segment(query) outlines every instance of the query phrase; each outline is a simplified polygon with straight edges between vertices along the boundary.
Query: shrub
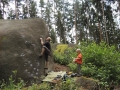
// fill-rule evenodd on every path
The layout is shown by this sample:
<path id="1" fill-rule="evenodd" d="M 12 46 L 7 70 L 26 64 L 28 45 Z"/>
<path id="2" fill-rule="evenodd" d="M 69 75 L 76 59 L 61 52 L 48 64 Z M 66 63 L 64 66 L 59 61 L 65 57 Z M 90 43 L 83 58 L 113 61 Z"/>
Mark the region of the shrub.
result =
<path id="1" fill-rule="evenodd" d="M 51 90 L 50 84 L 48 83 L 44 83 L 46 82 L 42 83 L 39 85 L 33 83 L 31 87 L 30 85 L 28 88 L 28 90 Z"/>
<path id="2" fill-rule="evenodd" d="M 72 47 L 67 47 L 69 46 L 65 44 L 61 44 L 57 46 L 57 50 L 55 50 L 53 54 L 54 56 L 54 61 L 58 63 L 63 65 L 67 65 L 72 62 L 74 56 L 75 58 L 76 56 L 76 51 L 77 47 L 71 48 Z"/>
<path id="3" fill-rule="evenodd" d="M 120 84 L 120 74 L 119 76 L 120 72 L 120 52 L 117 52 L 115 48 L 115 46 L 108 46 L 105 42 L 101 42 L 99 45 L 93 42 L 94 43 L 89 43 L 89 45 L 85 44 L 87 43 L 82 42 L 81 44 L 76 47 L 72 48 L 67 48 L 64 53 L 65 54 L 59 54 L 57 58 L 56 56 L 56 61 L 59 62 L 61 63 L 59 64 L 64 64 L 69 66 L 71 71 L 76 71 L 77 67 L 77 66 L 72 63 L 72 59 L 74 59 L 71 57 L 76 57 L 76 52 L 74 51 L 78 48 L 80 48 L 82 53 L 83 59 L 82 70 L 82 74 L 88 77 L 93 77 L 91 78 L 99 79 L 103 85 L 103 86 Z M 63 62 L 60 62 L 61 61 Z"/>
<path id="4" fill-rule="evenodd" d="M 15 78 L 14 80 L 12 74 L 9 79 L 8 83 L 7 83 L 3 81 L 3 82 L 1 86 L 2 89 L 5 90 L 21 90 L 21 88 L 22 88 L 26 85 L 24 81 L 23 80 L 19 78 L 20 79 L 16 79 L 16 75 L 17 71 L 15 71 L 17 70 L 13 71 Z M 17 84 L 16 81 L 16 80 L 18 80 Z"/>
<path id="5" fill-rule="evenodd" d="M 90 44 L 86 47 L 82 46 L 82 50 L 83 58 L 84 59 L 83 62 L 84 62 L 83 65 L 84 65 L 82 69 L 82 72 L 84 72 L 83 74 L 87 75 L 85 76 L 90 76 L 100 80 L 102 82 L 107 85 L 107 84 L 111 84 L 112 81 L 112 84 L 120 83 L 119 79 L 120 67 L 120 53 L 116 51 L 115 47 L 113 46 L 109 46 L 107 45 L 103 42 L 102 41 L 99 45 L 95 43 L 92 43 Z"/>
<path id="6" fill-rule="evenodd" d="M 95 65 L 92 65 L 92 63 L 86 63 L 88 64 L 83 64 L 82 67 L 82 74 L 85 76 L 89 77 L 93 77 L 96 73 L 97 69 Z"/>
<path id="7" fill-rule="evenodd" d="M 57 84 L 54 89 L 55 90 L 78 90 L 77 84 L 74 83 L 76 82 L 72 79 L 68 79 L 65 81 L 60 82 L 60 84 Z"/>
<path id="8" fill-rule="evenodd" d="M 68 65 L 71 71 L 76 72 L 77 70 L 77 64 L 73 63 L 69 63 Z"/>
<path id="9" fill-rule="evenodd" d="M 67 65 L 69 62 L 68 56 L 67 56 L 65 52 L 66 52 L 66 50 L 68 47 L 69 46 L 65 44 L 62 44 L 58 45 L 56 50 L 55 50 L 53 54 L 54 56 L 54 61 L 60 64 Z"/>

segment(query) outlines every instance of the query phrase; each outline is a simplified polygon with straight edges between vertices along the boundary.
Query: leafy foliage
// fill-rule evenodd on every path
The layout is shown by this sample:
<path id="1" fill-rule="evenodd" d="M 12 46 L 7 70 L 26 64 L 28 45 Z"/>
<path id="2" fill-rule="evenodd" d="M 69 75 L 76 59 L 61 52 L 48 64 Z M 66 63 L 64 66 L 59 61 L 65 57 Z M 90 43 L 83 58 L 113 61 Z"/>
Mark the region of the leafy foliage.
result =
<path id="1" fill-rule="evenodd" d="M 83 47 L 82 50 L 83 58 L 84 60 L 82 71 L 85 76 L 91 77 L 101 80 L 99 81 L 106 83 L 104 82 L 108 82 L 105 84 L 109 84 L 111 83 L 113 84 L 120 83 L 119 78 L 119 74 L 117 73 L 120 73 L 120 70 L 117 69 L 120 69 L 120 53 L 116 51 L 115 46 L 109 46 L 103 42 L 102 41 L 99 45 L 95 43 L 92 43 L 87 46 L 88 47 Z"/>
<path id="2" fill-rule="evenodd" d="M 2 85 L 0 86 L 2 90 L 19 90 L 25 86 L 26 84 L 25 83 L 21 78 L 17 79 L 16 79 L 16 75 L 17 71 L 15 71 L 17 70 L 13 71 L 15 78 L 15 80 L 12 75 L 10 76 L 9 81 L 8 83 L 4 82 L 4 79 Z M 16 81 L 17 80 L 17 83 Z"/>
<path id="3" fill-rule="evenodd" d="M 76 72 L 77 71 L 77 67 L 76 69 L 77 65 L 73 63 L 69 63 L 68 65 L 71 71 Z"/>
<path id="4" fill-rule="evenodd" d="M 61 44 L 59 45 L 58 45 L 56 50 L 54 52 L 54 61 L 58 63 L 63 65 L 67 65 L 72 62 L 74 56 L 75 57 L 76 57 L 76 53 L 72 53 L 77 51 L 76 50 L 77 47 L 73 48 L 73 50 L 70 46 L 69 48 L 67 44 Z"/>
<path id="5" fill-rule="evenodd" d="M 67 81 L 63 81 L 58 85 L 56 85 L 54 90 L 78 90 L 77 84 L 74 83 L 74 80 L 70 79 L 65 80 Z"/>
<path id="6" fill-rule="evenodd" d="M 62 44 L 61 44 L 57 46 L 56 51 L 55 49 L 53 56 L 54 54 L 54 61 L 60 63 L 60 64 L 64 64 L 64 65 L 68 64 L 69 61 L 67 61 L 69 60 L 65 58 L 67 58 L 67 54 L 66 56 L 64 52 L 65 52 L 65 51 L 68 47 L 68 45 Z"/>
<path id="7" fill-rule="evenodd" d="M 57 46 L 55 52 L 56 53 L 58 53 L 63 54 L 65 50 L 66 48 L 67 50 L 68 45 L 64 44 L 61 44 Z"/>
<path id="8" fill-rule="evenodd" d="M 30 85 L 28 88 L 28 90 L 51 90 L 50 84 L 49 83 L 45 83 L 45 82 L 41 84 L 40 85 L 36 84 L 33 83 L 31 87 Z"/>
<path id="9" fill-rule="evenodd" d="M 59 62 L 63 64 L 65 60 L 66 61 L 68 62 L 64 64 L 67 65 L 71 68 L 69 69 L 75 72 L 77 69 L 77 64 L 76 66 L 73 62 L 72 64 L 72 57 L 76 57 L 75 49 L 80 48 L 82 52 L 83 58 L 82 70 L 82 74 L 87 77 L 91 77 L 95 79 L 98 79 L 101 83 L 103 86 L 112 85 L 110 84 L 115 85 L 120 83 L 120 75 L 119 77 L 120 69 L 120 53 L 116 51 L 116 50 L 115 46 L 111 45 L 113 46 L 109 46 L 104 42 L 99 43 L 101 44 L 97 44 L 93 42 L 94 43 L 89 43 L 89 45 L 86 44 L 86 42 L 82 43 L 76 47 L 74 48 L 67 48 L 64 53 L 64 54 L 59 55 L 60 57 L 57 57 L 56 55 L 56 60 L 59 64 Z M 63 58 L 60 58 L 61 56 Z"/>

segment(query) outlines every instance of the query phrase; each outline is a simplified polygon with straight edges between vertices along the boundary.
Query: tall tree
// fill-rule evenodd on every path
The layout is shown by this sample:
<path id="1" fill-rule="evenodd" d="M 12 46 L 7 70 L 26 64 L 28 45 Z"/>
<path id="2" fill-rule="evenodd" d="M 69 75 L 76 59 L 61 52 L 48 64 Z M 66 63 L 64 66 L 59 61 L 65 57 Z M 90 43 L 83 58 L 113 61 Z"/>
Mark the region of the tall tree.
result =
<path id="1" fill-rule="evenodd" d="M 45 7 L 45 3 L 44 0 L 40 0 L 40 4 L 39 4 L 41 17 L 42 19 L 44 11 Z"/>
<path id="2" fill-rule="evenodd" d="M 0 19 L 2 19 L 2 11 L 1 4 L 1 0 L 0 1 Z"/>
<path id="3" fill-rule="evenodd" d="M 4 13 L 6 13 L 4 9 L 6 4 L 7 6 L 8 4 L 8 0 L 1 0 L 1 1 L 3 5 L 3 19 L 4 17 Z"/>
<path id="4" fill-rule="evenodd" d="M 29 13 L 30 9 L 30 0 L 25 0 L 25 5 L 26 3 L 25 11 L 26 9 L 25 14 L 27 11 L 27 16 L 29 19 L 30 15 L 30 11 Z"/>
<path id="5" fill-rule="evenodd" d="M 73 37 L 74 36 L 74 32 L 72 28 L 73 28 L 74 24 L 74 18 L 75 20 L 74 15 L 74 13 L 72 7 L 73 9 L 73 4 L 71 3 L 67 0 L 65 1 L 63 2 L 65 2 L 64 7 L 64 14 L 63 12 L 64 16 L 64 23 L 63 21 L 64 25 L 65 31 L 64 29 L 65 33 L 65 36 L 64 36 L 66 39 L 66 44 L 67 42 L 70 43 L 76 43 L 73 41 L 75 41 Z M 69 7 L 69 8 L 68 9 L 68 7 Z"/>
<path id="6" fill-rule="evenodd" d="M 36 2 L 34 1 L 30 1 L 30 5 L 29 9 L 30 7 L 29 11 L 30 17 L 33 18 L 37 17 L 37 13 L 36 9 L 37 11 Z"/>
<path id="7" fill-rule="evenodd" d="M 56 43 L 57 41 L 56 34 L 53 28 L 50 32 L 50 35 L 52 39 L 52 43 Z"/>
<path id="8" fill-rule="evenodd" d="M 118 1 L 118 9 L 120 13 L 120 0 L 116 0 Z"/>
<path id="9" fill-rule="evenodd" d="M 16 19 L 18 19 L 18 2 L 19 1 L 15 0 L 15 11 Z"/>
<path id="10" fill-rule="evenodd" d="M 14 1 L 15 5 L 15 19 L 19 19 L 20 9 L 19 11 L 19 6 L 21 6 L 21 1 L 23 0 L 16 0 Z"/>
<path id="11" fill-rule="evenodd" d="M 76 37 L 75 35 L 76 41 L 76 45 L 78 43 L 77 34 L 77 28 L 76 25 L 77 27 L 76 23 L 77 17 L 76 18 L 77 10 L 76 12 L 77 7 L 76 6 L 78 2 L 76 1 L 78 0 L 75 0 L 75 3 L 73 7 L 74 9 L 74 21 L 75 31 Z"/>
<path id="12" fill-rule="evenodd" d="M 106 42 L 109 46 L 108 34 L 107 30 L 106 29 L 106 20 L 104 12 L 104 1 L 102 0 L 101 4 L 102 6 L 102 11 L 104 23 L 105 32 L 106 36 Z"/>
<path id="13" fill-rule="evenodd" d="M 7 12 L 4 10 L 5 6 L 9 5 L 8 4 L 8 0 L 0 0 L 0 15 L 1 19 L 4 18 L 4 14 Z"/>
<path id="14" fill-rule="evenodd" d="M 54 0 L 55 6 L 55 18 L 56 24 L 57 28 L 56 26 L 57 33 L 60 37 L 60 41 L 61 43 L 65 43 L 65 36 L 64 38 L 65 30 L 64 32 L 65 28 L 64 30 L 63 20 L 63 16 L 62 18 L 63 12 L 63 0 L 59 1 L 61 0 Z"/>
<path id="15" fill-rule="evenodd" d="M 24 20 L 25 19 L 30 17 L 30 0 L 25 0 L 25 4 L 22 5 L 22 10 Z"/>
<path id="16" fill-rule="evenodd" d="M 50 0 L 47 0 L 46 6 L 44 14 L 45 14 L 44 19 L 48 27 L 49 33 L 52 29 L 52 4 Z"/>
<path id="17" fill-rule="evenodd" d="M 27 6 L 25 5 L 22 6 L 23 17 L 24 19 L 29 18 L 29 11 Z"/>

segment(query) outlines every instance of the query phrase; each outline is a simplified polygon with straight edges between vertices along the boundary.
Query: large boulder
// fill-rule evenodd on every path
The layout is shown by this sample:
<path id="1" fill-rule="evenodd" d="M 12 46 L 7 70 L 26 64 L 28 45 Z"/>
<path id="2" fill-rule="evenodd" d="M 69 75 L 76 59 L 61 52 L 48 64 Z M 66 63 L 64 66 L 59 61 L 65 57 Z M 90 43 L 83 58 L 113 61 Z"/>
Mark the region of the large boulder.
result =
<path id="1" fill-rule="evenodd" d="M 8 77 L 9 79 L 10 75 L 13 75 L 13 71 L 17 71 L 16 77 L 14 78 L 21 78 L 26 81 L 29 82 L 30 82 L 36 79 L 39 79 L 41 75 L 44 75 L 44 58 L 38 58 L 38 56 L 41 51 L 41 44 L 39 38 L 42 37 L 45 39 L 46 36 L 48 36 L 48 31 L 46 26 L 43 20 L 36 18 L 38 19 L 34 19 L 16 20 L 0 20 L 0 80 L 1 82 L 3 78 L 6 81 L 8 81 Z"/>
<path id="2" fill-rule="evenodd" d="M 88 90 L 99 90 L 100 85 L 99 87 L 99 81 L 91 78 L 87 78 L 87 77 L 82 76 L 78 78 L 76 78 L 76 84 L 81 87 L 83 87 Z"/>

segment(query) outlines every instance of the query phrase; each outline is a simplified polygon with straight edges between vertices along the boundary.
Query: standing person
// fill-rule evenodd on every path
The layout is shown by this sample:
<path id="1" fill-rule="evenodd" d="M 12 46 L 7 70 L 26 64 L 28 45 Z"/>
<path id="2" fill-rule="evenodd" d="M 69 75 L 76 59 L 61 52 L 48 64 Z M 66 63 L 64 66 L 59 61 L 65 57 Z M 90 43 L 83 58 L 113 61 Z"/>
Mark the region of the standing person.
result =
<path id="1" fill-rule="evenodd" d="M 82 61 L 82 57 L 81 50 L 79 49 L 76 50 L 77 56 L 77 57 L 73 59 L 73 62 L 77 64 L 77 68 L 78 70 L 77 75 L 78 77 L 81 76 L 81 69 Z"/>
<path id="2" fill-rule="evenodd" d="M 45 69 L 48 69 L 48 66 L 49 62 L 48 57 L 51 53 L 51 47 L 50 43 L 51 39 L 50 37 L 47 37 L 45 43 L 44 43 L 42 38 L 40 38 L 40 39 L 42 46 L 42 51 L 40 55 L 38 56 L 41 57 L 43 56 L 44 53 L 45 57 Z"/>

